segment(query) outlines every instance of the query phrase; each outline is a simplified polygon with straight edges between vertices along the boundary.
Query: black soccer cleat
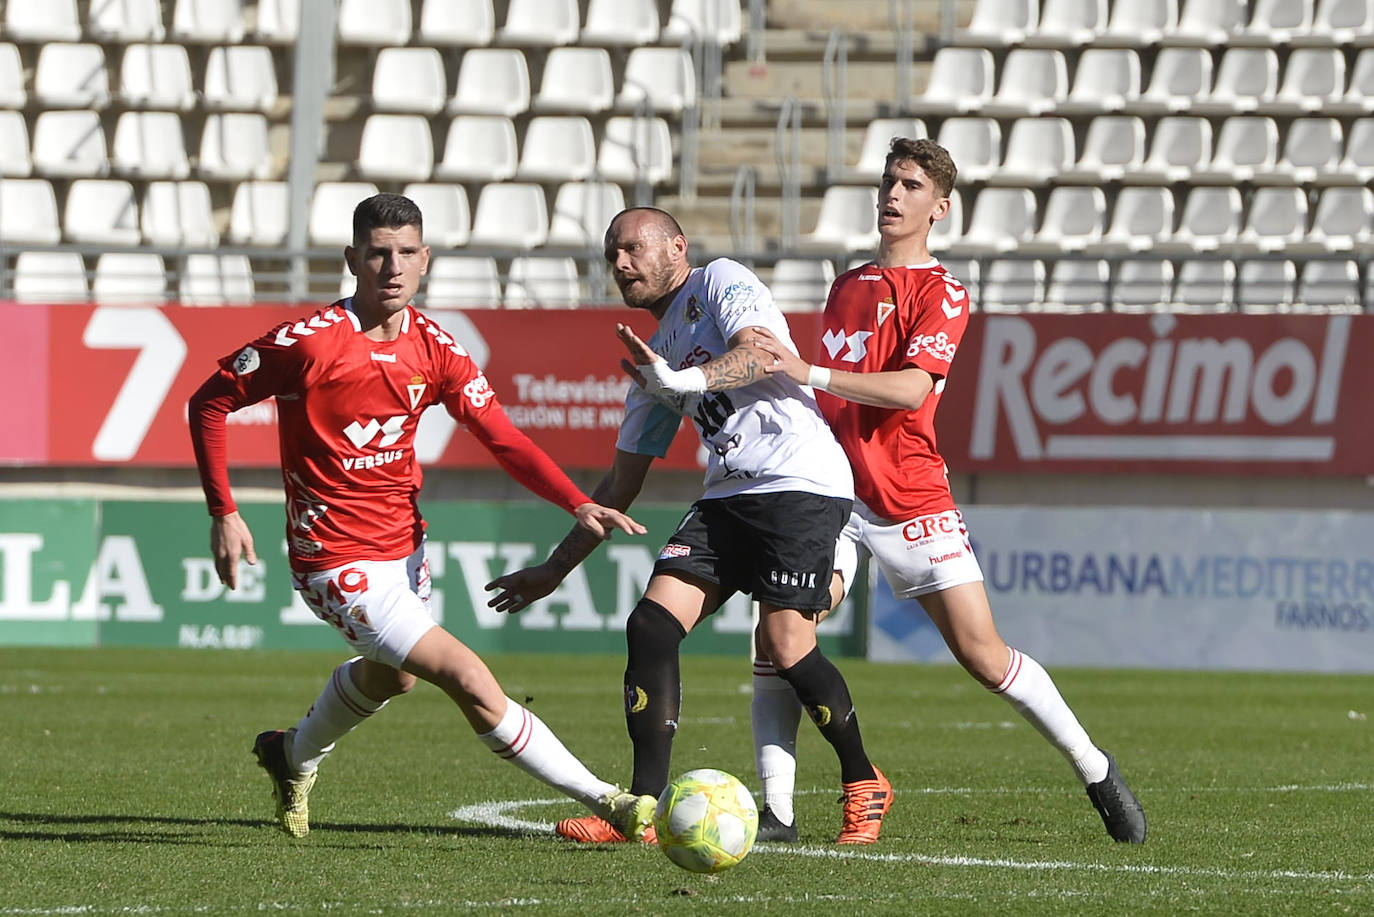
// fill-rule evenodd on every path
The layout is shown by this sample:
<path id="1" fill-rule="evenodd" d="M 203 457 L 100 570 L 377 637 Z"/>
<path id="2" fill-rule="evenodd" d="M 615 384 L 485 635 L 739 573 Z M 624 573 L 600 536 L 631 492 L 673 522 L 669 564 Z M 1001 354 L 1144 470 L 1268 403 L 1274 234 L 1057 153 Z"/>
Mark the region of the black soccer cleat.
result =
<path id="1" fill-rule="evenodd" d="M 1102 818 L 1107 831 L 1116 842 L 1144 844 L 1147 831 L 1146 818 L 1141 805 L 1124 780 L 1112 755 L 1105 753 L 1108 761 L 1108 773 L 1104 779 L 1086 787 L 1087 795 Z"/>
<path id="2" fill-rule="evenodd" d="M 796 843 L 798 839 L 798 830 L 795 823 L 791 824 L 783 824 L 769 808 L 765 807 L 759 816 L 756 840 L 761 841 L 789 843 Z"/>

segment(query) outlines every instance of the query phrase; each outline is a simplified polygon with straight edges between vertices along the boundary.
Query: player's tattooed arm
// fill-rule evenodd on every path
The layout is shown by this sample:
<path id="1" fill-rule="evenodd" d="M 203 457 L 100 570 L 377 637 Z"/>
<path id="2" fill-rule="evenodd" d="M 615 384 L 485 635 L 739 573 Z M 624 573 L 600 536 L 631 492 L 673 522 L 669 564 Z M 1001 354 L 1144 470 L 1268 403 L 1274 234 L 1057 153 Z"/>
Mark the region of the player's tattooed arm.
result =
<path id="1" fill-rule="evenodd" d="M 707 391 L 722 391 L 741 387 L 765 377 L 768 357 L 761 349 L 754 347 L 749 342 L 738 346 L 705 364 L 701 368 L 704 373 Z"/>

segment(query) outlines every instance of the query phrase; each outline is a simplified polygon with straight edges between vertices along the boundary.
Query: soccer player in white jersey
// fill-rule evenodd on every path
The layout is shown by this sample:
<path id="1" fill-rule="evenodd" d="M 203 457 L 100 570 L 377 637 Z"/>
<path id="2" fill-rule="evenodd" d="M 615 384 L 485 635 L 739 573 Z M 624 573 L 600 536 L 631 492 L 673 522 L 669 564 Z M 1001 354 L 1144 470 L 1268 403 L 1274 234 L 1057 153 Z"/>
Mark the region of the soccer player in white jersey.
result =
<path id="1" fill-rule="evenodd" d="M 938 628 L 955 658 L 984 686 L 1005 699 L 1067 758 L 1115 841 L 1142 843 L 1146 835 L 1146 816 L 1110 756 L 1095 746 L 1042 666 L 1028 655 L 1006 645 L 996 630 L 979 566 L 950 490 L 945 465 L 936 448 L 934 414 L 972 306 L 966 291 L 928 251 L 928 236 L 934 221 L 945 218 L 957 170 L 947 151 L 931 140 L 893 139 L 878 192 L 879 246 L 876 259 L 835 279 L 822 320 L 822 339 L 814 367 L 799 359 L 789 342 L 760 333 L 759 345 L 778 361 L 767 369 L 808 384 L 854 468 L 857 501 L 839 544 L 832 598 L 837 603 L 853 579 L 860 544 L 870 553 L 899 599 L 918 601 Z M 798 701 L 762 660 L 756 666 L 753 714 L 757 761 L 765 799 L 760 839 L 796 840 L 792 805 Z"/>
<path id="2" fill-rule="evenodd" d="M 626 305 L 651 312 L 659 326 L 646 345 L 624 324 L 616 328 L 633 361 L 621 363 L 638 384 L 630 388 L 612 467 L 594 491 L 596 500 L 623 510 L 637 497 L 653 459 L 664 456 L 684 414 L 693 420 L 708 457 L 704 490 L 660 553 L 646 591 L 626 622 L 627 664 L 624 676 L 626 722 L 635 753 L 631 793 L 657 796 L 666 785 L 680 706 L 679 645 L 685 636 L 735 592 L 751 593 L 760 606 L 759 646 L 839 756 L 844 806 L 839 844 L 872 844 L 893 798 L 891 785 L 867 758 L 847 683 L 816 645 L 816 616 L 828 608 L 835 539 L 849 514 L 853 493 L 848 462 L 823 420 L 807 387 L 763 370 L 772 360 L 752 344 L 754 326 L 764 326 L 789 347 L 787 323 L 764 284 L 744 266 L 723 258 L 693 270 L 688 263 L 688 241 L 671 215 L 653 208 L 632 208 L 616 216 L 605 235 L 605 255 Z M 549 593 L 596 547 L 597 540 L 573 529 L 544 563 L 495 579 L 487 588 L 502 590 L 488 604 L 500 611 L 515 612 Z M 614 827 L 593 816 L 560 822 L 560 835 L 602 843 L 626 840 Z"/>
<path id="3" fill-rule="evenodd" d="M 522 485 L 577 517 L 576 530 L 598 543 L 615 529 L 640 535 L 646 530 L 620 511 L 597 504 L 581 492 L 551 459 L 510 422 L 480 369 L 457 342 L 410 304 L 429 262 L 419 208 L 402 195 L 380 194 L 359 203 L 353 215 L 353 243 L 344 253 L 358 291 L 298 322 L 282 324 L 228 357 L 189 401 L 189 419 L 196 457 L 212 519 L 211 546 L 219 578 L 234 589 L 240 558 L 256 563 L 253 539 L 233 500 L 227 473 L 225 418 L 231 412 L 275 395 L 286 500 L 288 551 L 294 586 L 315 614 L 335 627 L 358 655 L 337 667 L 296 727 L 258 734 L 252 750 L 272 780 L 280 826 L 293 838 L 308 834 L 308 796 L 320 764 L 341 737 L 422 678 L 446 692 L 490 750 L 639 838 L 652 817 L 653 797 L 632 795 L 592 774 L 533 713 L 507 697 L 488 667 L 470 648 L 435 622 L 429 612 L 430 581 L 417 499 L 422 476 L 413 451 L 418 418 L 429 405 L 442 403 Z"/>

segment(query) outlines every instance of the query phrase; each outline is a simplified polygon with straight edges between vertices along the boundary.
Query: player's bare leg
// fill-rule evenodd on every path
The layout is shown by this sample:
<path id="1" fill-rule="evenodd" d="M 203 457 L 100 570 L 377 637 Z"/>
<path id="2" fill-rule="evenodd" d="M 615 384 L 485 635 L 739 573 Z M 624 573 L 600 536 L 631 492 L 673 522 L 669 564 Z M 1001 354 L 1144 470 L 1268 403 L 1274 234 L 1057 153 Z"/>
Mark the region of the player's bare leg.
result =
<path id="1" fill-rule="evenodd" d="M 1143 810 L 1121 776 L 1110 756 L 1095 746 L 1043 667 L 1029 656 L 1005 644 L 996 630 L 983 583 L 974 581 L 923 596 L 919 600 L 943 636 L 953 655 L 973 677 L 994 693 L 1000 695 L 1065 756 L 1079 778 L 1112 837 L 1118 841 L 1138 843 L 1145 841 L 1146 823 Z"/>

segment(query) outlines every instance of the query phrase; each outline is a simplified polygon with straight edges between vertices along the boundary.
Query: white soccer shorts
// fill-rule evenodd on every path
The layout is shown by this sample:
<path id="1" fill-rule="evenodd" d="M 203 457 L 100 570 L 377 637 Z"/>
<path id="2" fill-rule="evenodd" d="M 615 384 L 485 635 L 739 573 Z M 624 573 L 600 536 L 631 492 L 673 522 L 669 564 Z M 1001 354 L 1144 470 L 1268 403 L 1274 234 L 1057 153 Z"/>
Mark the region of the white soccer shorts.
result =
<path id="1" fill-rule="evenodd" d="M 424 542 L 407 558 L 388 561 L 358 561 L 323 571 L 292 574 L 295 587 L 315 615 L 338 630 L 345 640 L 363 657 L 398 669 L 420 638 L 437 624 L 429 610 L 431 583 Z"/>
<path id="2" fill-rule="evenodd" d="M 870 552 L 897 599 L 910 599 L 970 582 L 982 582 L 983 574 L 972 549 L 961 514 L 957 509 L 894 523 L 878 516 L 857 500 L 836 545 L 835 569 L 843 576 L 845 593 L 851 588 L 858 564 L 858 551 L 860 544 Z"/>

